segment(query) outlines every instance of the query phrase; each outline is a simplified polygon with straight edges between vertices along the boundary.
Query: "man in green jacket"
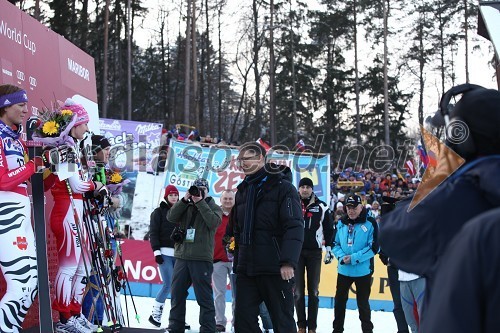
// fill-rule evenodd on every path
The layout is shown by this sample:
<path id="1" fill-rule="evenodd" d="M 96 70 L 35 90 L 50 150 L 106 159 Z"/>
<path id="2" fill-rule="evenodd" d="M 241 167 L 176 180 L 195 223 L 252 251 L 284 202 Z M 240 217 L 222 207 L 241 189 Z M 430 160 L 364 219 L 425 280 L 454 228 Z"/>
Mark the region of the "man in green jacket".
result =
<path id="1" fill-rule="evenodd" d="M 186 299 L 189 286 L 193 285 L 197 301 L 200 306 L 200 333 L 216 332 L 214 300 L 211 284 L 211 278 L 213 271 L 213 258 L 215 233 L 221 221 L 222 215 L 222 210 L 208 194 L 208 181 L 202 178 L 198 178 L 194 181 L 193 185 L 182 199 L 172 206 L 167 215 L 168 221 L 177 224 L 176 229 L 172 235 L 175 242 L 175 248 L 174 255 L 176 259 L 173 274 L 171 293 L 171 307 L 167 332 L 183 333 L 185 329 Z"/>

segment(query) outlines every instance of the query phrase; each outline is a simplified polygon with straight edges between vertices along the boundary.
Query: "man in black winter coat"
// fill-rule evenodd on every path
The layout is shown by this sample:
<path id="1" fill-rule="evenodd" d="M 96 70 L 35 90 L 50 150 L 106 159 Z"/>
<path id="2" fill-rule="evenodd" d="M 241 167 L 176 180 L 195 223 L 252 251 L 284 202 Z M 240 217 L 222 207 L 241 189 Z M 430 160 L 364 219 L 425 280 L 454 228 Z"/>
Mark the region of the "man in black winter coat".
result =
<path id="1" fill-rule="evenodd" d="M 444 306 L 435 309 L 431 316 L 429 305 L 443 298 L 444 286 L 459 283 L 463 286 L 462 292 L 470 286 L 478 282 L 469 274 L 456 275 L 446 280 L 437 278 L 454 267 L 457 254 L 462 261 L 477 260 L 468 253 L 465 257 L 460 253 L 451 253 L 449 248 L 450 242 L 462 242 L 457 234 L 461 232 L 468 221 L 482 213 L 500 206 L 500 130 L 500 91 L 475 86 L 463 85 L 454 88 L 450 93 L 461 91 L 463 95 L 448 116 L 446 132 L 452 136 L 446 143 L 467 161 L 464 165 L 444 181 L 409 212 L 410 198 L 400 201 L 392 212 L 383 217 L 380 226 L 380 243 L 384 251 L 399 268 L 405 271 L 424 276 L 426 280 L 426 291 L 423 311 L 420 321 L 420 331 L 425 332 L 497 332 L 499 328 L 486 330 L 469 324 L 444 326 L 440 313 L 444 313 L 458 321 L 464 320 L 473 314 L 466 303 L 457 302 L 455 298 L 450 298 L 447 307 L 453 307 L 454 312 L 450 313 Z M 465 141 L 457 142 L 450 141 L 456 133 L 453 123 L 466 125 L 468 136 Z M 481 316 L 487 317 L 492 316 L 485 307 Z M 449 106 L 442 102 L 441 110 L 447 110 Z M 490 256 L 487 265 L 493 262 Z M 487 294 L 482 294 L 477 297 L 487 297 Z"/>
<path id="2" fill-rule="evenodd" d="M 298 333 L 316 333 L 319 302 L 319 287 L 321 271 L 322 252 L 323 242 L 326 248 L 325 264 L 330 264 L 333 258 L 331 251 L 331 247 L 334 239 L 334 231 L 333 220 L 331 216 L 331 212 L 325 202 L 321 201 L 313 192 L 314 184 L 310 178 L 305 177 L 299 180 L 299 192 L 304 220 L 304 241 L 299 259 L 296 275 L 295 304 L 297 316 Z M 306 273 L 307 275 L 307 289 L 308 293 L 307 316 L 306 315 L 305 291 Z"/>
<path id="3" fill-rule="evenodd" d="M 431 324 L 432 330 L 427 332 L 462 332 L 497 333 L 500 329 L 500 318 L 498 314 L 500 307 L 500 246 L 500 207 L 482 214 L 466 223 L 443 254 L 447 258 L 446 270 L 440 270 L 436 276 L 436 281 L 442 281 L 439 287 L 439 297 L 434 297 L 427 310 L 426 321 Z"/>
<path id="4" fill-rule="evenodd" d="M 238 295 L 235 308 L 235 331 L 239 333 L 254 333 L 260 331 L 258 324 L 259 305 L 264 301 L 269 311 L 275 332 L 280 333 L 295 332 L 293 286 L 294 288 L 294 270 L 297 266 L 299 256 L 304 238 L 303 221 L 299 197 L 296 189 L 291 182 L 291 172 L 289 168 L 265 163 L 266 151 L 257 143 L 251 142 L 241 146 L 238 158 L 239 166 L 246 176 L 238 188 L 231 216 L 236 246 L 233 268 L 237 276 Z"/>

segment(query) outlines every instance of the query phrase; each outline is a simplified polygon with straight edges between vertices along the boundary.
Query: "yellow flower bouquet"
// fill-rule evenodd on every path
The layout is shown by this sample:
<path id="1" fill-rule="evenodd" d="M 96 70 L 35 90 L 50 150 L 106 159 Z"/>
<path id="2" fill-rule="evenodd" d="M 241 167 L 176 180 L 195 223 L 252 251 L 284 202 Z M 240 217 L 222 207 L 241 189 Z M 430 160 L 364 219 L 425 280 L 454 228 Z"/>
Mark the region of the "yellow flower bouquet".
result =
<path id="1" fill-rule="evenodd" d="M 129 184 L 130 180 L 124 178 L 120 173 L 110 170 L 106 170 L 106 185 L 112 196 L 118 195 L 122 192 L 123 188 L 124 185 Z"/>
<path id="2" fill-rule="evenodd" d="M 38 116 L 39 118 L 39 123 L 33 135 L 34 140 L 42 143 L 47 146 L 51 146 L 55 147 L 67 144 L 75 147 L 75 143 L 73 139 L 68 133 L 76 122 L 76 117 L 73 111 L 63 108 L 54 109 L 50 110 L 46 108 L 39 112 Z"/>

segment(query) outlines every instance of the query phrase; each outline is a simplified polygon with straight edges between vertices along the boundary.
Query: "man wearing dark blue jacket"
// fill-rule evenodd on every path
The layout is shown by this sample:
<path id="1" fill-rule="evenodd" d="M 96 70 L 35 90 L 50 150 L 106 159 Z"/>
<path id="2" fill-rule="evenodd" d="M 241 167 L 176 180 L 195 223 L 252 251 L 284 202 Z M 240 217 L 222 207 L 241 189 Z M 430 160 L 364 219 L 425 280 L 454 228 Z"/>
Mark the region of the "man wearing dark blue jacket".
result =
<path id="1" fill-rule="evenodd" d="M 351 195 L 345 200 L 346 210 L 346 215 L 341 218 L 338 222 L 335 236 L 333 252 L 338 261 L 338 271 L 335 301 L 333 328 L 333 333 L 340 333 L 344 331 L 344 325 L 347 299 L 350 287 L 354 283 L 356 287 L 356 297 L 362 331 L 364 333 L 373 333 L 373 325 L 371 321 L 371 311 L 369 301 L 371 290 L 371 281 L 374 265 L 373 261 L 374 255 L 378 253 L 379 247 L 377 242 L 378 232 L 377 222 L 367 216 L 366 209 L 363 207 L 361 199 L 358 195 Z"/>
<path id="2" fill-rule="evenodd" d="M 294 273 L 302 246 L 304 234 L 302 213 L 297 190 L 291 182 L 291 173 L 289 168 L 266 163 L 266 151 L 257 143 L 252 142 L 243 145 L 240 149 L 238 159 L 239 166 L 246 176 L 242 183 L 238 186 L 235 201 L 231 214 L 235 240 L 235 254 L 233 268 L 237 274 L 236 283 L 238 290 L 235 309 L 235 331 L 239 333 L 251 333 L 260 332 L 258 324 L 259 305 L 264 301 L 268 309 L 275 333 L 285 333 L 296 332 L 293 292 L 294 282 Z"/>
<path id="3" fill-rule="evenodd" d="M 400 201 L 392 212 L 382 218 L 380 240 L 383 249 L 399 267 L 405 271 L 424 276 L 426 280 L 426 292 L 423 311 L 420 321 L 421 332 L 498 332 L 498 326 L 488 326 L 486 318 L 483 327 L 479 327 L 466 321 L 472 314 L 466 303 L 457 302 L 455 298 L 446 305 L 454 308 L 451 312 L 442 307 L 432 314 L 427 315 L 429 305 L 441 299 L 447 286 L 459 282 L 464 286 L 463 292 L 477 281 L 471 275 L 455 275 L 453 280 L 444 280 L 436 278 L 449 270 L 455 263 L 457 253 L 451 253 L 448 248 L 451 242 L 462 242 L 457 236 L 469 220 L 482 213 L 500 206 L 500 124 L 500 91 L 472 85 L 462 85 L 453 88 L 443 96 L 440 110 L 448 110 L 449 95 L 464 94 L 452 111 L 445 112 L 446 132 L 451 135 L 446 144 L 466 160 L 465 164 L 436 188 L 408 213 L 411 198 Z M 467 138 L 460 142 L 453 142 L 454 124 L 466 124 Z M 487 308 L 481 308 L 481 316 L 492 316 Z M 464 261 L 476 260 L 468 254 L 459 258 Z M 456 321 L 463 321 L 463 325 L 457 326 Z M 477 297 L 488 297 L 486 293 Z M 488 263 L 494 262 L 489 256 Z"/>

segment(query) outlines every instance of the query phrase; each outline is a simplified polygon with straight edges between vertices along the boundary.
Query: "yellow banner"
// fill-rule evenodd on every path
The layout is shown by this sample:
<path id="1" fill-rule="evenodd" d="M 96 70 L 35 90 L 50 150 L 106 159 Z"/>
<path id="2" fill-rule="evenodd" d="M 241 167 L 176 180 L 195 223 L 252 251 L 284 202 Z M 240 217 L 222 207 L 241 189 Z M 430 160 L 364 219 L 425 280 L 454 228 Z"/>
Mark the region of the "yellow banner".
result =
<path id="1" fill-rule="evenodd" d="M 373 274 L 370 300 L 392 301 L 392 297 L 390 291 L 388 281 L 387 268 L 376 255 L 374 259 L 375 265 L 374 274 Z M 330 265 L 326 265 L 322 262 L 321 276 L 319 290 L 319 296 L 326 297 L 335 297 L 337 274 L 337 266 L 338 262 L 334 259 Z M 355 285 L 353 284 L 349 293 L 349 298 L 354 298 L 357 296 L 353 292 L 355 289 Z"/>

